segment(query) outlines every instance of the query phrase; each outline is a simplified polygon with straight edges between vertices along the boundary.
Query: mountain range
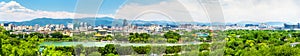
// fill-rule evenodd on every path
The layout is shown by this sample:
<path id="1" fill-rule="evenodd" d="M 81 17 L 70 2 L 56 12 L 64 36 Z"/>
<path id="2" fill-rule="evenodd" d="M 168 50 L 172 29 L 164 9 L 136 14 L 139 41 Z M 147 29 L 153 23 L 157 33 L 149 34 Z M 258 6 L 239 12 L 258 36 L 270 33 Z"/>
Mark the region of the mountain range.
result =
<path id="1" fill-rule="evenodd" d="M 7 21 L 0 21 L 0 23 L 7 23 Z"/>
<path id="2" fill-rule="evenodd" d="M 109 17 L 103 17 L 99 18 L 87 18 L 73 19 L 69 18 L 63 19 L 45 18 L 39 18 L 28 21 L 16 22 L 12 22 L 0 21 L 0 23 L 11 23 L 18 26 L 21 25 L 27 25 L 34 26 L 35 24 L 39 24 L 40 26 L 44 26 L 48 24 L 62 24 L 67 25 L 69 23 L 78 22 L 76 21 L 82 22 L 86 22 L 95 24 L 96 26 L 99 25 L 104 25 L 109 26 L 118 24 L 122 24 L 124 20 L 122 19 L 117 19 Z M 153 24 L 164 25 L 171 25 L 184 24 L 188 24 L 205 25 L 210 25 L 211 23 L 192 22 L 183 22 L 177 23 L 179 22 L 163 21 L 152 21 L 136 20 L 127 20 L 127 21 L 132 23 L 130 24 L 139 25 L 149 25 Z M 240 25 L 249 24 L 261 24 L 258 22 L 240 22 L 236 23 L 228 23 L 225 25 L 236 24 Z M 265 22 L 265 24 L 275 26 L 283 26 L 284 22 Z"/>
<path id="3" fill-rule="evenodd" d="M 18 26 L 21 25 L 27 25 L 34 26 L 36 24 L 40 24 L 38 25 L 44 26 L 48 24 L 62 24 L 67 25 L 68 23 L 72 23 L 76 21 L 85 22 L 91 23 L 90 22 L 92 19 L 95 25 L 110 25 L 114 19 L 109 17 L 103 17 L 101 18 L 88 18 L 74 19 L 66 18 L 68 19 L 60 19 L 46 18 L 39 18 L 28 21 L 16 22 L 8 22 L 10 23 Z"/>
<path id="4" fill-rule="evenodd" d="M 103 17 L 99 18 L 88 18 L 72 19 L 68 18 L 64 19 L 60 19 L 46 18 L 39 18 L 28 21 L 16 22 L 7 22 L 18 26 L 22 25 L 26 25 L 33 26 L 37 24 L 41 25 L 39 26 L 44 26 L 48 24 L 62 24 L 67 25 L 68 23 L 81 22 L 85 22 L 95 24 L 96 26 L 100 25 L 104 25 L 109 26 L 116 25 L 120 24 L 119 25 L 123 24 L 124 19 L 116 19 L 109 17 Z M 136 20 L 127 20 L 127 23 L 130 23 L 134 25 L 150 25 L 154 24 L 163 25 L 174 25 L 181 24 L 177 22 L 165 21 L 152 21 Z M 184 23 L 197 24 L 208 24 L 210 23 L 206 23 L 192 22 L 186 22 Z M 181 23 L 183 23 L 182 21 Z"/>

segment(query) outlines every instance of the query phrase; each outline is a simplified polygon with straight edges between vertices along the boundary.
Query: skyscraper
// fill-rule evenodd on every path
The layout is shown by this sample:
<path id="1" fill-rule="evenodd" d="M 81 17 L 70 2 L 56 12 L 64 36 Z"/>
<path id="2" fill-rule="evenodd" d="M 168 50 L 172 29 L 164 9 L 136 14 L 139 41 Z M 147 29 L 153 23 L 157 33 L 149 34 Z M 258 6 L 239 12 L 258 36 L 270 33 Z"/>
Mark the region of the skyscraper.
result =
<path id="1" fill-rule="evenodd" d="M 297 25 L 290 24 L 292 25 L 288 24 L 285 23 L 284 26 L 285 29 L 290 29 L 299 28 L 299 24 Z"/>
<path id="2" fill-rule="evenodd" d="M 34 29 L 34 31 L 38 31 L 39 27 L 40 27 L 39 24 L 35 24 Z"/>
<path id="3" fill-rule="evenodd" d="M 123 21 L 123 27 L 126 26 L 128 26 L 127 20 L 125 18 Z"/>
<path id="4" fill-rule="evenodd" d="M 300 23 L 298 23 L 298 28 L 300 28 Z"/>
<path id="5" fill-rule="evenodd" d="M 68 29 L 74 29 L 74 24 L 72 23 L 68 23 L 67 26 Z"/>

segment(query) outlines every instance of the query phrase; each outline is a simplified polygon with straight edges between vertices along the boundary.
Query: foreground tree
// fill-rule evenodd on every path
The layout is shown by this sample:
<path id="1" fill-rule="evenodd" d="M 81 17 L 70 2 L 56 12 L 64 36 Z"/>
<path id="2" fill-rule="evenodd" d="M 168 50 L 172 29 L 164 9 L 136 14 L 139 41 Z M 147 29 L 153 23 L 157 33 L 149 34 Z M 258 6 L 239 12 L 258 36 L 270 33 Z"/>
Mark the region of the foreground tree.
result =
<path id="1" fill-rule="evenodd" d="M 59 32 L 55 32 L 50 34 L 52 37 L 53 38 L 63 38 L 63 34 Z"/>
<path id="2" fill-rule="evenodd" d="M 170 31 L 166 33 L 165 32 L 164 37 L 169 40 L 166 42 L 173 43 L 174 43 L 178 41 L 179 41 L 179 40 L 181 36 L 181 35 L 175 32 L 171 31 Z M 177 41 L 175 41 L 175 40 L 176 40 Z"/>

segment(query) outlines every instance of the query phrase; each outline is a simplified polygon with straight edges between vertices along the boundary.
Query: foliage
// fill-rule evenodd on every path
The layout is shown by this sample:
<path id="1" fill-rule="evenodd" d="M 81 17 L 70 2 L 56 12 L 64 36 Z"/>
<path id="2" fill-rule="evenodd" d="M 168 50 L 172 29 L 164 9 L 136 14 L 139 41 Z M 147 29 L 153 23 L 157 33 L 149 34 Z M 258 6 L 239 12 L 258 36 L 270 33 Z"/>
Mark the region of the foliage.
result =
<path id="1" fill-rule="evenodd" d="M 93 52 L 88 55 L 86 56 L 101 56 L 101 53 L 97 52 Z"/>
<path id="2" fill-rule="evenodd" d="M 165 53 L 168 54 L 175 53 L 179 53 L 181 50 L 181 46 L 167 46 L 166 49 Z"/>
<path id="3" fill-rule="evenodd" d="M 210 49 L 210 44 L 206 43 L 202 43 L 204 44 L 200 44 L 199 51 L 201 51 L 201 52 L 205 50 L 209 51 Z"/>
<path id="4" fill-rule="evenodd" d="M 75 49 L 74 53 L 75 51 L 75 55 L 81 55 L 79 54 L 83 53 L 84 47 L 82 44 L 81 45 L 77 45 L 76 44 Z"/>
<path id="5" fill-rule="evenodd" d="M 131 43 L 145 43 L 149 42 L 150 35 L 146 33 L 140 33 L 142 34 L 136 33 L 130 33 L 129 40 Z"/>
<path id="6" fill-rule="evenodd" d="M 3 32 L 0 33 L 1 47 L 1 55 L 4 56 L 36 56 L 38 55 L 38 51 L 39 47 L 38 44 L 43 41 L 41 41 L 37 38 L 39 37 L 37 36 L 30 37 L 30 36 L 25 39 L 13 38 L 9 36 L 7 35 L 9 34 L 3 34 L 6 32 L 1 26 L 0 30 Z"/>
<path id="7" fill-rule="evenodd" d="M 105 56 L 118 56 L 120 55 L 116 55 L 112 53 L 110 53 Z"/>
<path id="8" fill-rule="evenodd" d="M 146 54 L 150 52 L 151 48 L 150 46 L 136 46 L 138 47 L 133 47 L 134 51 L 139 54 Z"/>
<path id="9" fill-rule="evenodd" d="M 53 37 L 51 38 L 63 38 L 65 36 L 60 32 L 56 32 L 49 34 Z"/>
<path id="10" fill-rule="evenodd" d="M 296 42 L 296 40 L 299 40 L 299 37 L 295 32 L 291 31 L 283 31 L 277 30 L 279 31 L 267 30 L 227 30 L 226 33 L 229 36 L 225 39 L 227 42 L 225 46 L 227 48 L 223 49 L 225 50 L 225 55 L 236 56 L 274 56 L 295 56 L 299 55 L 299 52 L 296 52 L 300 50 L 299 48 L 297 48 L 289 46 L 290 44 Z M 293 35 L 291 36 L 287 36 L 291 34 Z"/>
<path id="11" fill-rule="evenodd" d="M 99 39 L 102 39 L 100 40 L 108 41 L 112 41 L 113 39 L 114 38 L 110 35 L 108 35 Z"/>
<path id="12" fill-rule="evenodd" d="M 300 51 L 299 53 L 300 49 L 299 48 L 295 48 L 287 45 L 282 45 L 280 46 L 274 46 L 267 48 L 262 48 L 257 50 L 257 49 L 250 48 L 245 50 L 241 50 L 240 56 L 241 55 L 247 56 L 245 55 L 250 56 L 296 56 L 300 55 Z"/>
<path id="13" fill-rule="evenodd" d="M 172 31 L 168 31 L 168 32 L 164 34 L 164 37 L 169 40 L 167 42 L 171 43 L 175 43 L 175 42 L 179 41 L 179 40 L 181 36 L 181 35 L 177 33 Z M 178 41 L 175 41 L 176 40 Z"/>
<path id="14" fill-rule="evenodd" d="M 114 44 L 107 44 L 102 50 L 104 51 L 101 53 L 105 54 L 109 54 L 112 53 L 113 54 L 117 54 L 117 52 Z"/>
<path id="15" fill-rule="evenodd" d="M 72 52 L 66 52 L 58 50 L 56 50 L 56 47 L 52 46 L 48 46 L 48 47 L 44 49 L 42 54 L 44 55 L 42 56 L 71 56 L 72 54 Z"/>

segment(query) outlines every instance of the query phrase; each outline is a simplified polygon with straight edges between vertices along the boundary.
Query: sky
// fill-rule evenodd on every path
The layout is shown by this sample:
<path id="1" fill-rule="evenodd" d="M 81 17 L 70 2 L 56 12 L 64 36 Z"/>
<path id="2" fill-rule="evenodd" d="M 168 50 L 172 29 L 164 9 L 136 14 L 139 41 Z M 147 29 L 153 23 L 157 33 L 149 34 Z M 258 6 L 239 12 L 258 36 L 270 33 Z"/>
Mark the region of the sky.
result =
<path id="1" fill-rule="evenodd" d="M 205 6 L 205 0 L 95 0 L 96 2 L 80 0 L 0 0 L 0 21 L 26 21 L 31 20 L 37 18 L 41 18 L 43 17 L 60 19 L 67 18 L 73 18 L 96 17 L 105 17 L 122 18 L 129 19 L 150 20 L 182 21 L 186 21 L 191 22 L 189 21 L 202 22 L 210 22 L 215 20 L 219 20 L 223 19 L 225 23 L 226 22 L 284 22 L 292 22 L 296 23 L 300 21 L 299 17 L 300 13 L 300 0 L 219 0 L 222 12 L 217 13 L 219 19 L 215 19 L 208 16 L 216 16 L 213 14 L 209 14 L 213 12 L 208 10 L 207 11 L 208 6 Z M 90 5 L 81 5 L 83 4 L 92 4 Z M 86 12 L 94 12 L 92 13 L 84 13 Z"/>
<path id="2" fill-rule="evenodd" d="M 7 2 L 5 3 L 12 1 L 14 1 L 29 9 L 36 10 L 54 11 L 62 11 L 71 12 L 75 12 L 75 10 L 76 4 L 78 0 L 0 0 L 0 2 Z M 100 9 L 104 11 L 102 11 L 98 13 L 106 14 L 115 13 L 115 10 L 119 8 L 119 6 L 125 2 L 127 0 L 104 0 L 102 3 L 103 3 L 103 7 L 102 5 Z M 102 2 L 98 2 L 100 3 Z"/>
<path id="3" fill-rule="evenodd" d="M 78 0 L 0 0 L 0 21 L 26 21 L 31 20 L 37 18 L 44 18 L 42 17 L 52 18 L 65 19 L 63 18 L 86 17 L 95 17 L 95 15 L 81 14 L 76 12 L 81 12 L 80 9 L 76 8 L 78 7 L 77 2 Z M 99 2 L 96 3 L 102 4 L 95 8 L 100 8 L 98 9 L 94 9 L 99 11 L 93 11 L 98 13 L 96 17 L 113 17 L 112 14 L 114 14 L 119 7 L 120 6 L 126 1 L 124 0 L 102 0 Z M 86 7 L 81 7 L 84 8 L 88 8 L 88 6 Z M 93 9 L 94 8 L 89 8 L 89 9 Z M 76 14 L 76 16 L 73 15 Z M 80 2 L 83 3 L 85 2 Z M 93 7 L 92 5 L 91 7 Z M 79 11 L 76 11 L 77 10 Z"/>

